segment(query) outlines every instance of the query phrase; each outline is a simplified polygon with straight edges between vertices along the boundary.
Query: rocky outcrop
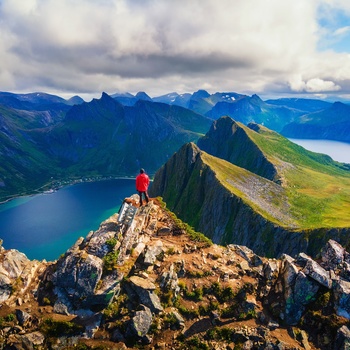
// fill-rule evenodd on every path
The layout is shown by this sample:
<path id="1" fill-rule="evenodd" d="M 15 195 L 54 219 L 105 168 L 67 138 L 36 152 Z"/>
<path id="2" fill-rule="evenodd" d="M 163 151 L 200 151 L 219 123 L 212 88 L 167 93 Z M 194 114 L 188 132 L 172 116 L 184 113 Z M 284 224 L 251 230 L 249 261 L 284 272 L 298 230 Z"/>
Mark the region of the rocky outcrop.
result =
<path id="1" fill-rule="evenodd" d="M 4 282 L 0 287 L 3 298 L 0 309 L 0 342 L 5 348 L 22 349 L 66 349 L 72 347 L 91 349 L 101 346 L 111 349 L 122 349 L 140 347 L 145 349 L 162 348 L 190 349 L 194 347 L 220 349 L 236 346 L 252 349 L 346 349 L 350 341 L 348 325 L 350 320 L 350 275 L 349 271 L 350 255 L 337 241 L 329 240 L 316 260 L 302 252 L 294 258 L 286 254 L 279 259 L 269 259 L 258 255 L 246 246 L 230 244 L 226 247 L 209 243 L 202 235 L 194 233 L 157 200 L 152 200 L 145 206 L 136 208 L 131 220 L 127 220 L 123 210 L 101 224 L 99 229 L 82 238 L 56 262 L 33 262 L 17 251 L 0 249 L 0 270 Z M 136 196 L 125 200 L 124 208 L 131 206 L 138 200 Z"/>

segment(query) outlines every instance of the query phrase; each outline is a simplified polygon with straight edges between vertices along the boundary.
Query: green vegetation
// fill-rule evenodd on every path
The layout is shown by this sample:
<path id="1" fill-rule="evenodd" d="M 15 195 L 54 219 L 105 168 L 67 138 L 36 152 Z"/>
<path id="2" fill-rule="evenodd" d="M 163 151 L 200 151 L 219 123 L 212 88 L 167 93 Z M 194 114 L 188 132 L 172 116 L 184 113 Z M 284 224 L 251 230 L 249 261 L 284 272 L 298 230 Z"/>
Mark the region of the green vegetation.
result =
<path id="1" fill-rule="evenodd" d="M 277 133 L 262 127 L 258 133 L 238 123 L 261 150 L 268 160 L 275 165 L 282 180 L 282 186 L 260 177 L 248 171 L 221 159 L 202 153 L 202 160 L 214 171 L 217 178 L 228 190 L 240 198 L 255 211 L 270 221 L 283 227 L 298 228 L 302 229 L 326 227 L 350 227 L 350 218 L 348 214 L 350 210 L 350 170 L 344 165 L 334 161 L 328 156 L 308 151 L 290 141 Z M 250 195 L 248 191 L 252 191 L 254 195 Z"/>
<path id="2" fill-rule="evenodd" d="M 112 251 L 110 252 L 104 256 L 103 261 L 103 269 L 104 273 L 107 273 L 112 271 L 116 266 L 119 254 L 119 251 Z"/>
<path id="3" fill-rule="evenodd" d="M 284 186 L 291 207 L 291 211 L 301 228 L 332 227 L 350 227 L 350 221 L 349 214 L 350 210 L 350 172 L 348 168 L 340 163 L 332 161 L 329 156 L 308 151 L 301 147 L 293 143 L 279 134 L 261 126 L 259 133 L 253 131 L 241 125 L 247 132 L 254 141 L 263 151 L 272 162 L 277 165 L 282 176 L 285 180 Z"/>
<path id="4" fill-rule="evenodd" d="M 48 318 L 43 321 L 40 327 L 41 330 L 46 336 L 51 337 L 55 337 L 68 336 L 77 335 L 83 332 L 84 331 L 84 327 L 73 322 L 61 321 L 55 321 L 51 318 Z"/>
<path id="5" fill-rule="evenodd" d="M 207 237 L 203 234 L 194 230 L 195 229 L 180 219 L 172 212 L 168 209 L 162 198 L 159 197 L 157 198 L 162 208 L 166 210 L 168 214 L 172 219 L 176 228 L 180 231 L 184 231 L 188 234 L 192 241 L 203 243 L 205 244 L 203 245 L 208 247 L 212 245 L 212 241 Z"/>

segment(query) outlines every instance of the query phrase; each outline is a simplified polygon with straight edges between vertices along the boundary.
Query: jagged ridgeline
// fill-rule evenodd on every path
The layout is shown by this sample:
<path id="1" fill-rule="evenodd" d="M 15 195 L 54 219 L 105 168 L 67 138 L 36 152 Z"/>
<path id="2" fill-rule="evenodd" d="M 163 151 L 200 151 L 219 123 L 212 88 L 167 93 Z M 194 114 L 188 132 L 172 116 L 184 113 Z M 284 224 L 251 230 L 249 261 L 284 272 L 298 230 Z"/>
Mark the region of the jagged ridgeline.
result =
<path id="1" fill-rule="evenodd" d="M 104 92 L 100 99 L 94 99 L 90 102 L 71 106 L 63 104 L 54 107 L 31 104 L 31 110 L 21 110 L 30 107 L 12 96 L 11 106 L 0 106 L 0 201 L 15 195 L 25 194 L 46 184 L 53 179 L 58 181 L 89 176 L 134 176 L 141 166 L 147 166 L 147 170 L 151 175 L 184 143 L 197 140 L 207 132 L 212 122 L 209 118 L 182 107 L 142 100 L 137 100 L 132 106 L 123 105 Z"/>
<path id="2" fill-rule="evenodd" d="M 209 132 L 198 141 L 198 147 L 193 143 L 186 144 L 176 153 L 156 173 L 151 192 L 153 196 L 162 196 L 168 207 L 182 219 L 209 237 L 215 242 L 222 244 L 233 243 L 245 245 L 263 255 L 276 256 L 282 253 L 296 254 L 303 250 L 314 256 L 330 237 L 348 246 L 350 240 L 350 170 L 347 164 L 335 162 L 328 156 L 311 152 L 291 142 L 277 133 L 257 124 L 251 124 L 247 127 L 225 116 L 214 122 Z"/>

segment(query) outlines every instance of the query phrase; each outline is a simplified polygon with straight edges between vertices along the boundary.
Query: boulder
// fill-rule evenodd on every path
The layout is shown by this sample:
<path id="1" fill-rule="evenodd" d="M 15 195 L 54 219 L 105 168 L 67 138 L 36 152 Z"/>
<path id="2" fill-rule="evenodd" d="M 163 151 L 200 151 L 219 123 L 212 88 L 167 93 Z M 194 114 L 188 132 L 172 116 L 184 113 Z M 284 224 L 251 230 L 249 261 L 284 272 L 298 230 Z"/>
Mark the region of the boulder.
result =
<path id="1" fill-rule="evenodd" d="M 350 319 L 350 282 L 342 280 L 338 280 L 340 281 L 336 281 L 335 280 L 333 289 L 335 308 L 337 315 Z"/>
<path id="2" fill-rule="evenodd" d="M 294 259 L 285 254 L 284 258 L 283 277 L 284 285 L 285 313 L 285 320 L 287 324 L 294 325 L 298 323 L 305 310 L 305 306 L 313 300 L 319 288 L 318 283 L 307 277 L 304 272 L 300 271 L 296 265 Z"/>
<path id="3" fill-rule="evenodd" d="M 140 305 L 140 310 L 136 311 L 135 315 L 131 320 L 131 322 L 130 322 L 126 333 L 127 337 L 136 337 L 134 336 L 141 338 L 146 336 L 149 330 L 153 320 L 151 310 L 147 307 L 144 305 Z"/>
<path id="4" fill-rule="evenodd" d="M 163 251 L 163 245 L 162 241 L 158 240 L 153 246 L 147 246 L 144 252 L 144 258 L 143 262 L 146 266 L 150 266 L 154 264 L 157 258 Z"/>
<path id="5" fill-rule="evenodd" d="M 248 262 L 250 266 L 254 267 L 262 265 L 263 263 L 260 257 L 253 252 L 252 250 L 245 246 L 244 246 L 232 244 L 228 245 L 228 248 L 234 250 L 234 251 Z"/>
<path id="6" fill-rule="evenodd" d="M 57 264 L 56 279 L 56 286 L 65 289 L 69 295 L 72 295 L 75 299 L 79 299 L 81 300 L 94 293 L 96 286 L 102 275 L 103 261 L 98 257 L 88 254 L 82 254 L 80 251 L 75 253 L 69 254 L 64 258 L 59 260 Z"/>
<path id="7" fill-rule="evenodd" d="M 22 272 L 25 267 L 30 261 L 26 256 L 26 255 L 16 250 L 12 249 L 5 252 L 2 263 L 3 268 L 8 272 L 8 277 L 15 279 L 19 277 L 22 273 Z"/>
<path id="8" fill-rule="evenodd" d="M 349 328 L 345 325 L 342 326 L 342 327 L 338 329 L 335 341 L 334 348 L 336 350 L 346 350 L 350 349 L 350 332 Z"/>
<path id="9" fill-rule="evenodd" d="M 28 313 L 22 310 L 18 309 L 16 309 L 16 316 L 18 321 L 21 327 L 27 324 L 32 320 L 32 316 Z"/>
<path id="10" fill-rule="evenodd" d="M 160 287 L 161 287 L 163 291 L 173 291 L 175 297 L 178 293 L 179 293 L 180 289 L 178 285 L 178 278 L 177 274 L 174 270 L 174 264 L 171 264 L 169 269 L 170 270 L 163 273 L 160 280 Z"/>
<path id="11" fill-rule="evenodd" d="M 140 277 L 136 276 L 130 277 L 131 286 L 134 291 L 137 295 L 139 299 L 141 304 L 143 304 L 149 308 L 153 312 L 158 313 L 164 310 L 161 305 L 159 297 L 154 293 L 156 286 L 151 282 Z"/>
<path id="12" fill-rule="evenodd" d="M 332 269 L 333 270 L 337 268 L 343 262 L 345 250 L 340 244 L 333 240 L 329 240 L 321 251 L 322 265 L 328 270 Z"/>
<path id="13" fill-rule="evenodd" d="M 331 289 L 332 285 L 332 281 L 330 277 L 330 273 L 323 268 L 318 263 L 311 259 L 309 259 L 306 263 L 305 268 L 304 266 L 303 272 L 307 275 L 312 278 L 319 283 L 329 289 Z"/>
<path id="14" fill-rule="evenodd" d="M 37 331 L 31 333 L 25 334 L 21 336 L 23 345 L 25 349 L 36 349 L 41 348 L 45 340 L 45 338 L 43 334 Z"/>
<path id="15" fill-rule="evenodd" d="M 12 289 L 12 283 L 9 277 L 6 275 L 0 273 L 0 303 L 2 303 L 8 299 L 11 295 Z"/>

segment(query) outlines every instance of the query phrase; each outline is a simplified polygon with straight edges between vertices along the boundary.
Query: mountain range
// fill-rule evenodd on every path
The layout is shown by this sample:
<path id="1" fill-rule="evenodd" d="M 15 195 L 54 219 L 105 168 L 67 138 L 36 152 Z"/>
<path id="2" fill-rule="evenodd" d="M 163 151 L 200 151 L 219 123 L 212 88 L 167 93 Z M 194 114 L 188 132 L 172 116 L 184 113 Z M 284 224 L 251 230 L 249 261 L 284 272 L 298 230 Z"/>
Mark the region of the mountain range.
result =
<path id="1" fill-rule="evenodd" d="M 258 95 L 249 96 L 232 92 L 210 94 L 203 89 L 194 93 L 182 94 L 173 93 L 153 98 L 141 91 L 135 95 L 129 93 L 109 95 L 103 93 L 100 99 L 94 99 L 90 102 L 84 102 L 80 97 L 76 96 L 68 100 L 53 95 L 42 93 L 16 94 L 7 92 L 0 92 L 0 196 L 1 200 L 32 191 L 53 182 L 88 176 L 134 176 L 140 166 L 145 167 L 151 175 L 163 164 L 186 142 L 195 142 L 208 131 L 212 123 L 223 115 L 231 116 L 235 120 L 244 124 L 257 123 L 290 137 L 326 138 L 350 142 L 349 123 L 349 105 L 338 102 L 333 104 L 328 102 L 308 99 L 283 99 L 263 101 Z"/>

